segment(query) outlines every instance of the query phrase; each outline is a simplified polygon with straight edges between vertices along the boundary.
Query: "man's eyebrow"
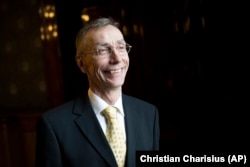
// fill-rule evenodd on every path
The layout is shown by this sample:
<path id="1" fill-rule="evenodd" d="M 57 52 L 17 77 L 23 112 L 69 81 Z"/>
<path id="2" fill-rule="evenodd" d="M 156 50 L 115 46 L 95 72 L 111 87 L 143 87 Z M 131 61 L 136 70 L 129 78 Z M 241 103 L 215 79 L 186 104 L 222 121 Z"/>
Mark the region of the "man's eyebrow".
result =
<path id="1" fill-rule="evenodd" d="M 96 43 L 96 46 L 110 46 L 110 44 L 105 42 L 106 43 Z M 118 44 L 122 44 L 126 43 L 124 39 L 120 39 L 122 40 L 117 40 L 116 43 Z"/>
<path id="2" fill-rule="evenodd" d="M 96 46 L 110 46 L 110 44 L 106 43 L 96 43 Z"/>

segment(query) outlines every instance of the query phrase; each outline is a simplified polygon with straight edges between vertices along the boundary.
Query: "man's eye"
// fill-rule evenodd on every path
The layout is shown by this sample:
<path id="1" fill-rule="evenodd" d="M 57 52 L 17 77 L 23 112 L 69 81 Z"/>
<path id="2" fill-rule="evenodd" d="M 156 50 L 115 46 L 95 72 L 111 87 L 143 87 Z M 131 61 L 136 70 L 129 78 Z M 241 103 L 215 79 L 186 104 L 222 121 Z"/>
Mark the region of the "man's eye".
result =
<path id="1" fill-rule="evenodd" d="M 119 47 L 118 45 L 117 50 L 121 51 L 125 51 L 126 49 L 127 48 L 123 45 L 120 46 Z"/>
<path id="2" fill-rule="evenodd" d="M 109 53 L 109 49 L 107 48 L 101 48 L 103 49 L 98 49 L 98 52 L 100 55 Z"/>

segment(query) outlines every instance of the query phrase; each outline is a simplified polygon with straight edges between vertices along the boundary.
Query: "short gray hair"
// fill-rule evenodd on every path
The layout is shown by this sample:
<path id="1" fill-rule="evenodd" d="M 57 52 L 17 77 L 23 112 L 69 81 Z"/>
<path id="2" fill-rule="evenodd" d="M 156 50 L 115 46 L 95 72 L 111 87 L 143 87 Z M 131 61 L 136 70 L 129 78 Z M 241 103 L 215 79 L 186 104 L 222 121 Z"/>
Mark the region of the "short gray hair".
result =
<path id="1" fill-rule="evenodd" d="M 117 21 L 110 17 L 109 18 L 105 17 L 101 17 L 101 18 L 96 19 L 87 23 L 81 28 L 77 34 L 75 42 L 77 55 L 82 53 L 79 52 L 81 52 L 80 50 L 82 42 L 83 42 L 88 31 L 92 29 L 103 27 L 107 25 L 111 25 L 117 27 L 119 29 L 120 24 Z"/>

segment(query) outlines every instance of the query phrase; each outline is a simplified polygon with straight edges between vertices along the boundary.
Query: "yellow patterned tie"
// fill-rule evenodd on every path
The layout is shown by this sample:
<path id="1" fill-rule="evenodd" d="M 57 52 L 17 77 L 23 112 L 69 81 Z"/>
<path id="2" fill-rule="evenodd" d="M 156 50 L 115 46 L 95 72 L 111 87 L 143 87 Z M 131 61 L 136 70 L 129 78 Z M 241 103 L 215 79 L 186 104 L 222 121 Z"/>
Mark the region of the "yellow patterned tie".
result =
<path id="1" fill-rule="evenodd" d="M 105 117 L 107 120 L 107 124 L 106 137 L 112 149 L 116 159 L 118 166 L 119 167 L 124 167 L 125 162 L 126 148 L 125 138 L 123 132 L 122 134 L 122 129 L 119 124 L 117 116 L 117 108 L 110 106 L 108 106 L 108 107 L 104 109 L 103 113 Z"/>

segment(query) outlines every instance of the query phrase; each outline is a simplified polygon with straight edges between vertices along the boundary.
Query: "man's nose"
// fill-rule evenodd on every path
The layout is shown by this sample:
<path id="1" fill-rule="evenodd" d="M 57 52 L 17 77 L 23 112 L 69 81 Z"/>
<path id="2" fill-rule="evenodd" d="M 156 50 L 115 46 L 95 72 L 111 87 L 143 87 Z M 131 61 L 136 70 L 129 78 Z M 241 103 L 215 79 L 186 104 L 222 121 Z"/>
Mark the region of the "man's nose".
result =
<path id="1" fill-rule="evenodd" d="M 118 60 L 118 61 L 121 60 L 121 54 L 116 48 L 112 48 L 110 57 L 113 59 Z"/>

